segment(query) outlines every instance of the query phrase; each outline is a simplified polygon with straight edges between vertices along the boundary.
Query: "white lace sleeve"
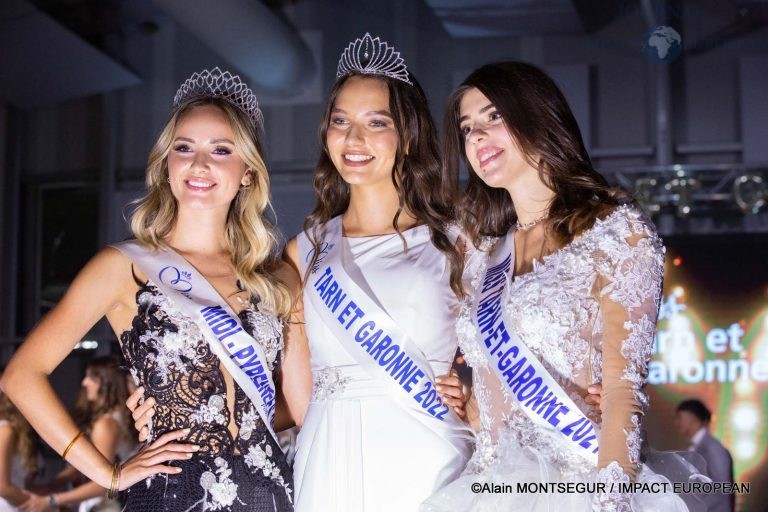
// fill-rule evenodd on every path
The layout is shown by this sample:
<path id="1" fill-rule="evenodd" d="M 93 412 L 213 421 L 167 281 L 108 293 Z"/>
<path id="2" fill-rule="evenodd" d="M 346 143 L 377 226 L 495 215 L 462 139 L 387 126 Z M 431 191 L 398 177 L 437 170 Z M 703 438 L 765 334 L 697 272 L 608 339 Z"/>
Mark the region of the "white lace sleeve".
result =
<path id="1" fill-rule="evenodd" d="M 468 235 L 455 224 L 449 226 L 448 234 L 451 241 L 458 247 L 464 258 L 464 263 L 462 283 L 465 293 L 472 294 L 474 287 L 473 282 L 478 279 L 478 272 L 484 269 L 490 247 L 498 240 L 494 238 L 483 238 L 476 247 Z"/>
<path id="2" fill-rule="evenodd" d="M 651 223 L 635 208 L 624 206 L 620 214 L 612 216 L 600 230 L 601 238 L 597 255 L 600 311 L 600 320 L 595 328 L 602 331 L 602 419 L 598 465 L 598 479 L 606 483 L 634 480 L 637 472 L 641 445 L 641 420 L 647 409 L 648 399 L 645 389 L 648 363 L 651 356 L 663 276 L 664 248 Z M 602 496 L 599 510 L 623 510 L 630 497 L 607 494 Z"/>

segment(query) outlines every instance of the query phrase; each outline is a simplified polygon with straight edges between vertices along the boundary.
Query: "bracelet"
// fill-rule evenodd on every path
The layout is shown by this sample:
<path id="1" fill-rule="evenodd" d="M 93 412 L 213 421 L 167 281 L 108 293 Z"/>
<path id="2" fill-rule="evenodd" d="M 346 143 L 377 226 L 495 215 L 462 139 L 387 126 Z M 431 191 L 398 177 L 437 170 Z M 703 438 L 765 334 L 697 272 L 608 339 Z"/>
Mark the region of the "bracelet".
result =
<path id="1" fill-rule="evenodd" d="M 80 430 L 73 438 L 62 453 L 62 458 L 66 460 L 67 455 L 68 453 L 75 444 L 81 437 L 85 435 L 85 432 L 81 431 Z"/>
<path id="2" fill-rule="evenodd" d="M 48 496 L 48 503 L 49 507 L 55 508 L 58 507 L 58 503 L 56 499 L 54 494 L 52 494 Z"/>
<path id="3" fill-rule="evenodd" d="M 119 462 L 116 462 L 113 467 L 112 476 L 110 487 L 108 491 L 107 496 L 110 500 L 114 499 L 119 489 L 120 478 L 121 472 L 121 466 Z"/>

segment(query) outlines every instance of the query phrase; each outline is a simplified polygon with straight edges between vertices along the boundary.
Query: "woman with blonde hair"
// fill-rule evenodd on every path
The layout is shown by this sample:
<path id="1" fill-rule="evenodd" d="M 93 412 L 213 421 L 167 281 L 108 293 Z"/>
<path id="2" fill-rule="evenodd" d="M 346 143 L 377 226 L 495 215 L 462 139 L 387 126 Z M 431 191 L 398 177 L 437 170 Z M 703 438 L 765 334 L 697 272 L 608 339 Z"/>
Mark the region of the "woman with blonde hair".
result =
<path id="1" fill-rule="evenodd" d="M 135 239 L 106 248 L 86 265 L 56 308 L 32 331 L 11 362 L 0 384 L 46 441 L 85 476 L 111 491 L 127 490 L 126 510 L 178 511 L 213 510 L 283 511 L 292 509 L 292 474 L 274 437 L 273 421 L 280 390 L 275 384 L 281 354 L 295 324 L 289 324 L 283 337 L 283 322 L 290 317 L 292 295 L 299 284 L 292 271 L 280 262 L 275 231 L 264 215 L 269 206 L 269 181 L 261 147 L 261 114 L 254 95 L 238 77 L 217 69 L 194 74 L 176 93 L 173 113 L 149 155 L 146 193 L 133 216 L 131 226 Z M 54 394 L 46 377 L 96 321 L 105 315 L 120 341 L 122 352 L 135 379 L 157 403 L 149 431 L 150 445 L 125 462 L 112 464 L 81 434 Z M 286 393 L 303 388 L 284 382 Z M 300 372 L 284 371 L 283 380 Z M 294 363 L 287 357 L 282 368 Z"/>
<path id="2" fill-rule="evenodd" d="M 36 496 L 24 490 L 26 481 L 30 475 L 34 475 L 38 468 L 38 454 L 32 430 L 29 424 L 23 416 L 4 393 L 0 393 L 0 512 L 15 512 L 21 504 L 25 503 Z"/>

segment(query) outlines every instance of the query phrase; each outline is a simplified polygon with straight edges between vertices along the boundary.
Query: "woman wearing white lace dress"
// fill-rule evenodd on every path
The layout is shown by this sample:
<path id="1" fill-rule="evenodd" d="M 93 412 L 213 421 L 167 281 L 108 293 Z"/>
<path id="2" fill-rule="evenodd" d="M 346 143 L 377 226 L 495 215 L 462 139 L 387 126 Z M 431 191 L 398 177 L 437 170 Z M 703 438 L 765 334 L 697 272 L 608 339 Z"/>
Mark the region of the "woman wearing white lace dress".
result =
<path id="1" fill-rule="evenodd" d="M 474 395 L 468 409 L 478 436 L 476 451 L 462 476 L 430 499 L 422 509 L 432 511 L 688 510 L 664 477 L 654 474 L 641 461 L 641 425 L 649 402 L 645 391 L 647 364 L 650 359 L 663 276 L 664 248 L 651 223 L 636 206 L 608 185 L 592 167 L 576 123 L 563 96 L 549 77 L 531 65 L 513 62 L 486 65 L 472 73 L 452 95 L 446 115 L 445 163 L 451 172 L 462 157 L 472 170 L 465 196 L 464 227 L 476 246 L 489 249 L 489 260 L 472 274 L 473 296 L 463 304 L 458 324 L 459 342 L 468 363 L 473 367 Z M 588 384 L 602 380 L 602 413 L 584 400 Z M 648 493 L 628 493 L 631 482 L 653 483 Z M 546 484 L 523 490 L 518 484 Z M 509 486 L 494 493 L 492 483 Z"/>
<path id="2" fill-rule="evenodd" d="M 286 252 L 305 278 L 304 309 L 315 389 L 298 437 L 294 470 L 297 511 L 369 512 L 378 511 L 416 511 L 424 499 L 460 474 L 471 454 L 470 435 L 452 411 L 435 397 L 434 377 L 448 373 L 457 347 L 454 325 L 458 307 L 462 260 L 446 230 L 453 217 L 452 199 L 456 180 L 443 177 L 435 129 L 423 92 L 398 55 L 387 44 L 367 35 L 351 44 L 342 57 L 321 127 L 322 152 L 314 177 L 317 206 L 308 219 L 305 232 L 289 242 Z"/>

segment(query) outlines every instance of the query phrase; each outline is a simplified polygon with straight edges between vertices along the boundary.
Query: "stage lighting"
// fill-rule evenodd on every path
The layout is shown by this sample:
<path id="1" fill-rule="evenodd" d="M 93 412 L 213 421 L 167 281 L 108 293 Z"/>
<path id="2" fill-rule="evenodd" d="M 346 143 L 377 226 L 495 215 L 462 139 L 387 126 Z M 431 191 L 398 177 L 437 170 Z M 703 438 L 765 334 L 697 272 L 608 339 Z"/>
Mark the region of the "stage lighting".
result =
<path id="1" fill-rule="evenodd" d="M 634 183 L 634 193 L 635 197 L 642 207 L 649 215 L 653 215 L 657 213 L 661 210 L 661 205 L 657 199 L 659 184 L 658 180 L 656 178 L 648 177 L 637 179 Z"/>
<path id="2" fill-rule="evenodd" d="M 689 216 L 692 211 L 692 194 L 699 189 L 699 183 L 696 179 L 688 177 L 680 177 L 671 180 L 664 185 L 664 189 L 672 195 L 672 203 L 676 209 L 677 216 L 681 218 L 685 218 Z M 683 172 L 678 171 L 678 176 Z"/>
<path id="3" fill-rule="evenodd" d="M 768 190 L 766 190 L 765 182 L 761 176 L 752 174 L 738 176 L 734 181 L 733 186 L 733 196 L 737 205 L 744 214 L 757 214 L 766 204 L 766 200 L 768 197 Z"/>

